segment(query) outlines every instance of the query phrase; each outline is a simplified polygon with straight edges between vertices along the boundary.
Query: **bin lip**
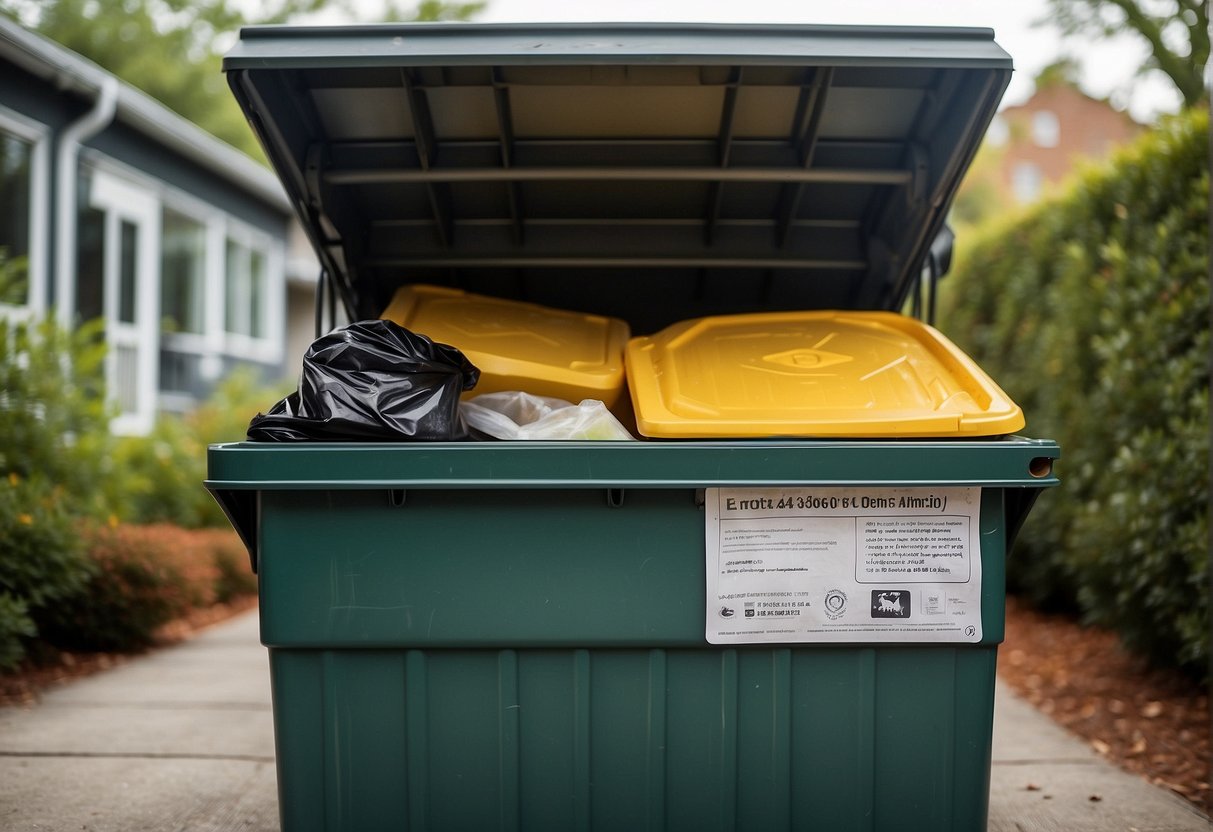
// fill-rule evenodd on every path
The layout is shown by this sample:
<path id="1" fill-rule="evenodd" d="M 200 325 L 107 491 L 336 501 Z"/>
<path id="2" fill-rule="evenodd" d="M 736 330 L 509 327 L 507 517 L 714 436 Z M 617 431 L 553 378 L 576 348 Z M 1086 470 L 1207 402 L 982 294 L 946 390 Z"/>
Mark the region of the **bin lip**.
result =
<path id="1" fill-rule="evenodd" d="M 1057 442 L 1012 436 L 999 438 L 936 440 L 788 440 L 613 442 L 390 443 L 227 443 L 209 447 L 207 488 L 214 492 L 278 490 L 436 489 L 671 488 L 882 485 L 905 486 L 1054 487 L 1060 482 L 1052 463 L 1061 456 Z"/>
<path id="2" fill-rule="evenodd" d="M 248 26 L 222 63 L 230 85 L 282 182 L 327 276 L 351 319 L 377 318 L 394 291 L 406 283 L 432 283 L 625 319 L 637 335 L 701 314 L 818 308 L 898 309 L 908 297 L 964 174 L 1010 80 L 1012 61 L 987 28 L 661 23 L 518 23 L 510 24 L 394 24 L 341 27 Z M 570 292 L 570 275 L 588 272 L 598 277 Z M 634 292 L 607 289 L 622 278 Z"/>

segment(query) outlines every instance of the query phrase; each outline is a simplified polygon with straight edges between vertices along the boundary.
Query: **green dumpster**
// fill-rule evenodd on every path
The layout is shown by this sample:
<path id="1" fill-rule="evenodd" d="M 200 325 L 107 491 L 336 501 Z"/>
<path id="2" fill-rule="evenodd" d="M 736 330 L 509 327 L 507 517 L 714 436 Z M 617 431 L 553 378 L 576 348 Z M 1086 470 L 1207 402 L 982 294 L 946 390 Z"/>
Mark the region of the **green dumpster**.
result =
<path id="1" fill-rule="evenodd" d="M 260 580 L 262 640 L 270 650 L 281 818 L 284 830 L 979 829 L 986 827 L 996 646 L 1003 640 L 1005 555 L 1040 489 L 1055 485 L 1056 443 L 1010 435 L 865 436 L 856 435 L 659 439 L 631 442 L 234 443 L 210 448 L 208 484 L 247 544 Z M 403 285 L 428 284 L 621 319 L 640 337 L 701 316 L 813 310 L 899 310 L 929 285 L 923 270 L 953 194 L 1008 81 L 1011 63 L 986 30 L 704 25 L 433 25 L 320 29 L 248 28 L 224 63 L 230 82 L 283 182 L 324 268 L 319 301 L 353 319 L 378 318 Z"/>

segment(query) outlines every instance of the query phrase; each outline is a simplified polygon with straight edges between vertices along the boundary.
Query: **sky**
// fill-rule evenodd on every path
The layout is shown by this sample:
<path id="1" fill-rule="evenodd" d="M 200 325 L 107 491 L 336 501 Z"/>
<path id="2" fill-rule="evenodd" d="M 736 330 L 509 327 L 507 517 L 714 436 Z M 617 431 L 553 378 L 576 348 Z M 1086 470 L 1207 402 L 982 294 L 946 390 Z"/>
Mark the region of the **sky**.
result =
<path id="1" fill-rule="evenodd" d="M 487 9 L 475 19 L 479 22 L 592 21 L 683 21 L 724 22 L 981 26 L 995 29 L 995 39 L 1012 57 L 1016 71 L 1002 106 L 1020 104 L 1033 93 L 1032 79 L 1040 69 L 1066 54 L 1081 60 L 1080 86 L 1091 96 L 1110 99 L 1114 106 L 1128 110 L 1137 121 L 1147 121 L 1160 112 L 1176 112 L 1181 99 L 1165 79 L 1134 76 L 1146 56 L 1146 48 L 1131 37 L 1097 41 L 1074 38 L 1065 40 L 1050 26 L 1033 27 L 1031 23 L 1046 16 L 1045 0 L 805 0 L 489 0 Z"/>

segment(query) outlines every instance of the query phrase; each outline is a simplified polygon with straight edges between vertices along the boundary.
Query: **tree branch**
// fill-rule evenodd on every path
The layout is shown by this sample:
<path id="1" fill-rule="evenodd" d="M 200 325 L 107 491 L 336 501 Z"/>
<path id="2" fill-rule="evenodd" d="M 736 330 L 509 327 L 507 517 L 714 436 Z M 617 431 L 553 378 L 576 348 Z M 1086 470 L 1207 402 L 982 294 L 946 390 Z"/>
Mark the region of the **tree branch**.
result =
<path id="1" fill-rule="evenodd" d="M 1146 39 L 1149 44 L 1155 65 L 1170 77 L 1184 98 L 1185 106 L 1192 106 L 1203 98 L 1204 92 L 1202 73 L 1199 68 L 1194 68 L 1191 61 L 1171 51 L 1163 41 L 1162 30 L 1167 20 L 1161 20 L 1148 15 L 1140 8 L 1135 0 L 1104 0 L 1125 13 L 1128 26 Z"/>

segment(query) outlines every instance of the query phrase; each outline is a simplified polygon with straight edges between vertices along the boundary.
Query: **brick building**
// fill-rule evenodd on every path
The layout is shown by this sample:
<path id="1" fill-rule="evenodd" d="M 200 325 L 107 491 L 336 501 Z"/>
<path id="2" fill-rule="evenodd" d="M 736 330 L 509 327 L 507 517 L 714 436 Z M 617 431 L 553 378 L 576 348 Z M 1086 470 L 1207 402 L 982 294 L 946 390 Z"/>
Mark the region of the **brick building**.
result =
<path id="1" fill-rule="evenodd" d="M 1114 148 L 1132 140 L 1146 128 L 1106 102 L 1089 97 L 1072 84 L 1061 79 L 1049 83 L 1038 82 L 1036 93 L 1024 104 L 1006 108 L 996 117 L 987 134 L 993 164 L 983 172 L 985 179 L 994 185 L 1001 202 L 1027 203 L 1035 200 L 1070 173 L 1079 160 L 1097 160 L 1108 156 Z"/>

